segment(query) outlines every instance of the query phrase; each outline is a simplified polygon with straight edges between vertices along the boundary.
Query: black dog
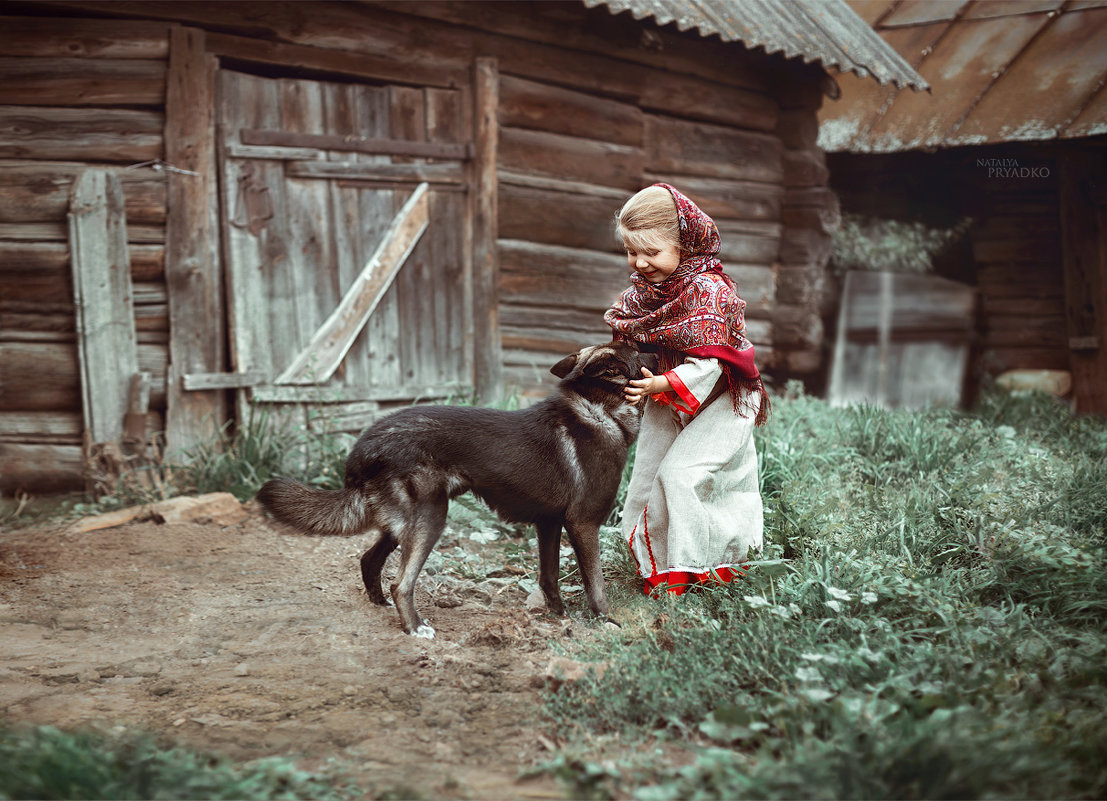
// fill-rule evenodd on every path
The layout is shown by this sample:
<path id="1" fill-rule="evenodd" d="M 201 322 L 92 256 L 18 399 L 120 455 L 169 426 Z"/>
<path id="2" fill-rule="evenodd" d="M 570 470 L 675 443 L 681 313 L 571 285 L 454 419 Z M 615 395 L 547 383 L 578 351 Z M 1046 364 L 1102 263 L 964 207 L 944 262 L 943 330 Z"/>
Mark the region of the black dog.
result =
<path id="1" fill-rule="evenodd" d="M 471 490 L 507 521 L 536 524 L 540 558 L 540 586 L 550 611 L 565 614 L 558 587 L 560 534 L 563 526 L 576 555 L 591 611 L 603 617 L 608 609 L 599 557 L 599 527 L 612 509 L 629 448 L 638 434 L 642 406 L 626 403 L 622 390 L 651 363 L 630 345 L 612 344 L 588 347 L 558 362 L 550 371 L 561 379 L 556 392 L 525 410 L 511 411 L 451 406 L 423 406 L 404 409 L 379 420 L 360 437 L 346 461 L 345 488 L 334 491 L 314 489 L 288 479 L 271 479 L 260 490 L 258 499 L 274 517 L 308 534 L 347 536 L 376 530 L 379 539 L 361 558 L 361 573 L 369 598 L 377 604 L 388 604 L 380 585 L 383 562 L 398 545 L 403 549 L 399 577 L 390 590 L 406 633 L 433 639 L 434 629 L 418 615 L 414 602 L 415 583 L 428 555 L 444 530 L 449 499 Z"/>

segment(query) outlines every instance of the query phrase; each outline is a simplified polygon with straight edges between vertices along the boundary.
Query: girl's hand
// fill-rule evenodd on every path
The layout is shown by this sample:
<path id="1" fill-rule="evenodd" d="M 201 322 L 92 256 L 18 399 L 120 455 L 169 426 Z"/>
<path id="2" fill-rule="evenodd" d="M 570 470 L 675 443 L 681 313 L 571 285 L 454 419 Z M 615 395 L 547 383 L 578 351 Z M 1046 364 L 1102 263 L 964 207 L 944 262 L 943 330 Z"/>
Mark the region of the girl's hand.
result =
<path id="1" fill-rule="evenodd" d="M 637 404 L 642 397 L 649 395 L 670 391 L 671 387 L 670 383 L 664 375 L 654 375 L 647 368 L 642 367 L 643 378 L 630 380 L 624 391 L 624 395 L 627 401 L 632 404 Z"/>

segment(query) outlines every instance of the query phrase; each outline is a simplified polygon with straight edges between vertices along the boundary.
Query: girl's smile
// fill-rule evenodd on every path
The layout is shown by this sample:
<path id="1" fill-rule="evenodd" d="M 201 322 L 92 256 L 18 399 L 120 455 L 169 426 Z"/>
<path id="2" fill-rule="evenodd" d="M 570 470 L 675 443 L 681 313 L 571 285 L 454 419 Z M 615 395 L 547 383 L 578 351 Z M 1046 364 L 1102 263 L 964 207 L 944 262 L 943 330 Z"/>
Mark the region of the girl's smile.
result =
<path id="1" fill-rule="evenodd" d="M 678 246 L 666 244 L 660 250 L 652 249 L 637 251 L 628 246 L 626 250 L 629 265 L 631 269 L 639 274 L 647 281 L 651 283 L 660 283 L 669 277 L 678 268 L 680 261 L 680 251 Z"/>

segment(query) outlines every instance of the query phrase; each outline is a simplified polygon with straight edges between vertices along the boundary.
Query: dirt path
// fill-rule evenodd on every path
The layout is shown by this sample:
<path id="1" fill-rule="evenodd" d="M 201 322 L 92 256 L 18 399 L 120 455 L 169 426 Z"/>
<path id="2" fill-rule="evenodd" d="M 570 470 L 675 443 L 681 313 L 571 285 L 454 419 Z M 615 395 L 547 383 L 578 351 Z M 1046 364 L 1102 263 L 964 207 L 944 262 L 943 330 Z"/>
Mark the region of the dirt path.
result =
<path id="1" fill-rule="evenodd" d="M 132 726 L 170 736 L 174 741 L 244 759 L 273 755 L 301 756 L 308 767 L 336 759 L 371 793 L 395 792 L 437 798 L 549 798 L 561 795 L 551 779 L 518 781 L 519 773 L 547 757 L 535 719 L 552 642 L 590 635 L 588 627 L 524 610 L 525 591 L 509 581 L 465 581 L 440 573 L 423 576 L 417 602 L 439 633 L 432 642 L 403 635 L 394 610 L 372 606 L 361 591 L 357 559 L 366 539 L 309 539 L 279 529 L 255 512 L 236 525 L 139 522 L 82 535 L 54 528 L 0 533 L 0 713 L 9 721 L 73 727 L 94 722 Z M 457 535 L 438 549 L 448 563 L 482 547 Z M 485 559 L 503 552 L 485 548 Z"/>

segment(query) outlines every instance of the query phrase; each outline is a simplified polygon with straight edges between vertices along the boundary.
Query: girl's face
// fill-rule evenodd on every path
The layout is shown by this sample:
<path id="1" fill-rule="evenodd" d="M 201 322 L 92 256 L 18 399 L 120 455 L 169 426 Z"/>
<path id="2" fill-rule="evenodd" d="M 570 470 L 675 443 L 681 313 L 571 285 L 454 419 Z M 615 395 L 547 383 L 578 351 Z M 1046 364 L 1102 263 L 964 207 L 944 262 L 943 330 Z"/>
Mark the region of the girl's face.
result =
<path id="1" fill-rule="evenodd" d="M 660 249 L 653 247 L 645 247 L 637 250 L 626 242 L 626 251 L 629 265 L 631 269 L 639 274 L 647 281 L 651 283 L 660 283 L 669 277 L 677 268 L 680 262 L 680 252 L 679 247 L 669 244 L 662 245 Z"/>

